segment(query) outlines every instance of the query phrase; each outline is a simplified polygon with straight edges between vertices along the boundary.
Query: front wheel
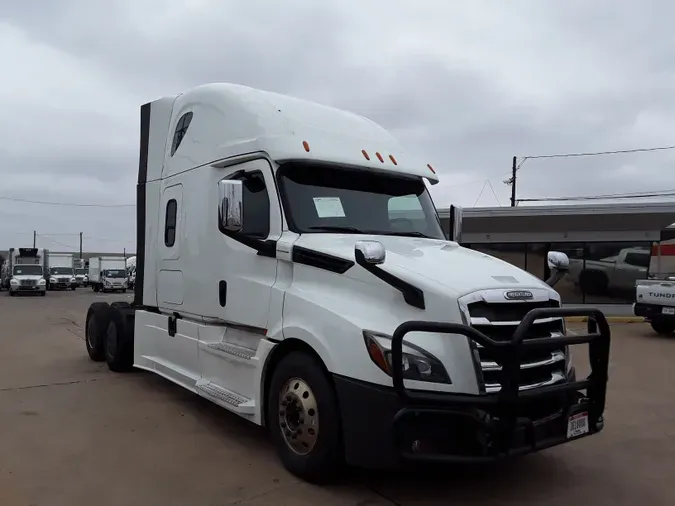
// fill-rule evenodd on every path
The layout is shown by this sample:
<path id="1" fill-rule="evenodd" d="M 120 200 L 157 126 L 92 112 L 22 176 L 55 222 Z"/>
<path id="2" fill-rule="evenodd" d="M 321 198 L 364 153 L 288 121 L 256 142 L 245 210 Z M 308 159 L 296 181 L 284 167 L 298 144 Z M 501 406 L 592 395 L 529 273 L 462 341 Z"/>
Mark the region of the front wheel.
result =
<path id="1" fill-rule="evenodd" d="M 651 325 L 654 331 L 661 335 L 669 335 L 675 331 L 675 319 L 669 318 L 658 317 L 651 320 Z"/>
<path id="2" fill-rule="evenodd" d="M 344 453 L 342 441 L 340 417 L 336 395 L 322 367 L 314 357 L 302 352 L 293 352 L 282 359 L 274 371 L 271 381 L 267 407 L 267 423 L 279 455 L 285 467 L 293 474 L 306 481 L 317 484 L 331 482 L 338 478 L 344 466 Z"/>

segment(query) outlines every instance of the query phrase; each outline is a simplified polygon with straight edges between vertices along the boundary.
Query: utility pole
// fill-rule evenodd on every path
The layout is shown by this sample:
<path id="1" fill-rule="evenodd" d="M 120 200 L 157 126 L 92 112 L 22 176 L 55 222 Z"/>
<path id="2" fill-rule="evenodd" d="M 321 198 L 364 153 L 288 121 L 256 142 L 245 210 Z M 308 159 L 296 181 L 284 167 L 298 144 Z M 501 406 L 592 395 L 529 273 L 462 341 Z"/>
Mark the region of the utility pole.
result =
<path id="1" fill-rule="evenodd" d="M 35 230 L 34 229 L 33 238 L 33 248 L 36 248 L 36 240 L 37 234 Z"/>
<path id="2" fill-rule="evenodd" d="M 81 231 L 79 234 L 79 258 L 82 259 L 83 255 L 83 234 Z"/>
<path id="3" fill-rule="evenodd" d="M 512 176 L 510 181 L 511 183 L 511 207 L 516 207 L 516 181 L 517 161 L 517 157 L 513 155 L 512 164 Z"/>

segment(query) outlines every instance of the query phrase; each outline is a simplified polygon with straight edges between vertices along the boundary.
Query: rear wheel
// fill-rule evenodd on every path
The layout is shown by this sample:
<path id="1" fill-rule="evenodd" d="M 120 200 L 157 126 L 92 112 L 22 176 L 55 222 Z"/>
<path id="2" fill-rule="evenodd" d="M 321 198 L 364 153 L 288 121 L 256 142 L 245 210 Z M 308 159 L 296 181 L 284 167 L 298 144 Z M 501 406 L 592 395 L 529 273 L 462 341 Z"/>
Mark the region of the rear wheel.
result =
<path id="1" fill-rule="evenodd" d="M 344 466 L 344 454 L 341 433 L 340 415 L 334 390 L 317 359 L 304 352 L 293 352 L 281 360 L 274 372 L 271 380 L 267 406 L 267 423 L 279 455 L 284 465 L 290 472 L 304 480 L 313 483 L 324 483 L 331 482 L 338 478 Z"/>
<path id="2" fill-rule="evenodd" d="M 133 317 L 131 312 L 120 305 L 111 306 L 110 317 L 106 331 L 105 338 L 105 359 L 110 370 L 114 372 L 125 372 L 133 369 Z"/>
<path id="3" fill-rule="evenodd" d="M 105 333 L 107 329 L 110 318 L 110 306 L 104 302 L 91 303 L 87 313 L 85 328 L 85 339 L 87 351 L 91 360 L 96 361 L 101 361 L 105 360 Z"/>
<path id="4" fill-rule="evenodd" d="M 672 334 L 675 330 L 675 319 L 671 319 L 660 317 L 652 319 L 651 324 L 654 331 L 661 335 L 667 335 Z"/>

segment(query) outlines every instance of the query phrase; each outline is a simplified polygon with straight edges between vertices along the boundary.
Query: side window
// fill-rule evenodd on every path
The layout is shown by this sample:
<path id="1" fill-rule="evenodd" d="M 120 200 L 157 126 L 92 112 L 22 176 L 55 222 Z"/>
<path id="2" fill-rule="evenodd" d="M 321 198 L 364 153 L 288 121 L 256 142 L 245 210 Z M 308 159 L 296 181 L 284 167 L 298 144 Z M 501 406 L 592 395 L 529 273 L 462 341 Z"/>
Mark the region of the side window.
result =
<path id="1" fill-rule="evenodd" d="M 243 225 L 242 234 L 258 238 L 267 238 L 270 232 L 270 201 L 263 174 L 259 172 L 253 172 L 237 178 L 242 181 L 244 206 L 243 211 Z"/>
<path id="2" fill-rule="evenodd" d="M 639 267 L 648 268 L 650 263 L 650 254 L 634 253 L 627 253 L 626 255 L 625 262 L 626 264 L 635 266 Z"/>
<path id="3" fill-rule="evenodd" d="M 191 121 L 193 116 L 193 112 L 188 112 L 183 115 L 179 120 L 177 124 L 173 139 L 171 151 L 171 156 L 173 156 L 176 151 L 181 143 L 186 133 Z"/>
<path id="4" fill-rule="evenodd" d="M 177 203 L 176 199 L 172 199 L 167 202 L 165 217 L 165 223 L 164 242 L 166 247 L 173 247 L 175 243 L 176 234 L 177 212 Z"/>

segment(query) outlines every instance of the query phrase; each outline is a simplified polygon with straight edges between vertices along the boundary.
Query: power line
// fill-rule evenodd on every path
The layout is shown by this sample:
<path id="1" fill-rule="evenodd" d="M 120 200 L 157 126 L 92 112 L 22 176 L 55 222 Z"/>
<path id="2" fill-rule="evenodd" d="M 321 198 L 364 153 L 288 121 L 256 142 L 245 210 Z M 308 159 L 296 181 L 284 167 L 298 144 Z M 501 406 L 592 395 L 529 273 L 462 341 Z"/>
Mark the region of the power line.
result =
<path id="1" fill-rule="evenodd" d="M 573 201 L 596 200 L 604 200 L 615 199 L 619 200 L 628 199 L 651 198 L 660 197 L 675 197 L 675 189 L 670 190 L 665 190 L 649 192 L 641 192 L 623 193 L 599 195 L 574 196 L 534 198 L 518 199 L 518 202 L 536 202 L 559 201 Z"/>
<path id="2" fill-rule="evenodd" d="M 608 151 L 588 152 L 569 153 L 540 155 L 533 155 L 522 157 L 520 166 L 525 160 L 530 159 L 559 158 L 577 157 L 596 156 L 620 154 L 651 152 L 675 149 L 675 145 L 667 146 L 648 148 L 639 148 Z"/>
<path id="3" fill-rule="evenodd" d="M 474 208 L 477 205 L 485 189 L 487 184 L 489 181 L 487 178 L 484 182 L 480 192 L 473 206 Z"/>
<path id="4" fill-rule="evenodd" d="M 77 250 L 78 248 L 74 246 L 69 245 L 51 238 L 46 236 L 42 234 L 38 234 L 37 237 L 40 237 L 54 243 L 70 249 Z"/>
<path id="5" fill-rule="evenodd" d="M 658 147 L 625 149 L 590 152 L 577 152 L 537 155 L 530 155 L 522 157 L 513 157 L 513 161 L 511 177 L 503 182 L 512 188 L 511 206 L 515 206 L 518 202 L 533 201 L 524 199 L 516 199 L 516 185 L 517 173 L 528 159 L 568 158 L 575 157 L 583 157 L 625 154 L 662 151 L 675 149 L 675 145 L 670 145 Z"/>
<path id="6" fill-rule="evenodd" d="M 501 203 L 499 198 L 496 193 L 490 181 L 488 179 L 488 185 L 494 196 L 499 206 L 501 207 Z"/>
<path id="7" fill-rule="evenodd" d="M 114 208 L 135 207 L 135 204 L 89 204 L 61 202 L 32 200 L 4 196 L 0 196 L 0 200 L 3 200 L 15 202 L 35 204 L 71 207 L 108 208 Z"/>

